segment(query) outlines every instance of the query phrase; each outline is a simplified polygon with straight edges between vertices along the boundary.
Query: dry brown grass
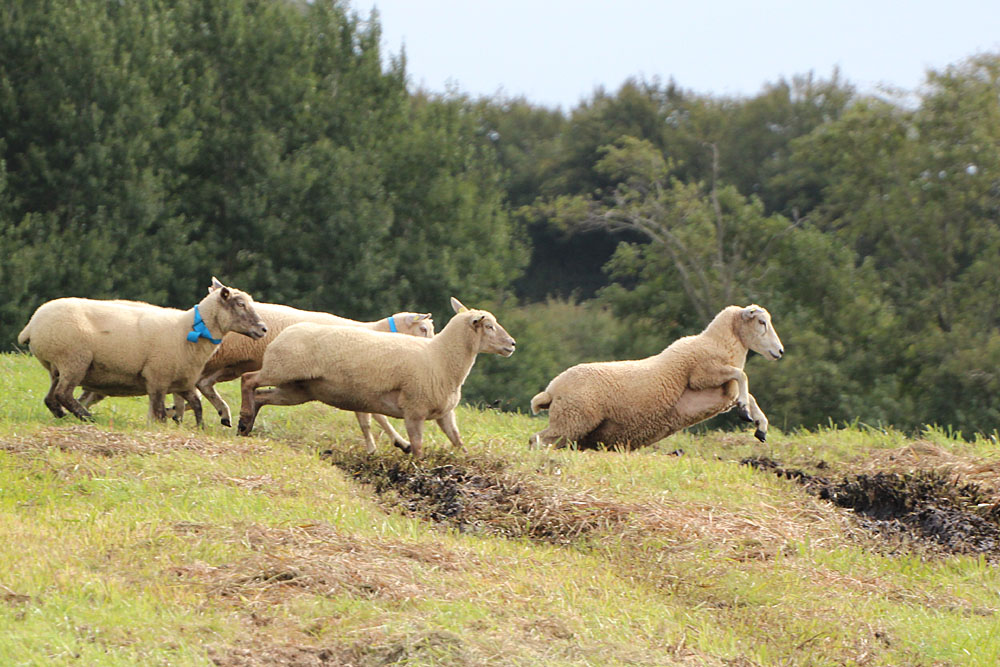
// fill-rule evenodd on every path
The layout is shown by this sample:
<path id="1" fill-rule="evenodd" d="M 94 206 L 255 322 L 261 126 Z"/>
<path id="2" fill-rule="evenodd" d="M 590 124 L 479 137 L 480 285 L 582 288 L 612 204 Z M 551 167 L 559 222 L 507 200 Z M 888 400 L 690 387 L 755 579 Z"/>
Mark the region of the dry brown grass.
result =
<path id="1" fill-rule="evenodd" d="M 461 593 L 433 583 L 436 578 L 423 576 L 425 571 L 459 572 L 484 565 L 472 553 L 443 548 L 438 544 L 367 539 L 340 534 L 324 523 L 283 528 L 256 525 L 226 528 L 179 524 L 175 530 L 180 534 L 200 539 L 210 534 L 213 539 L 237 543 L 251 550 L 252 555 L 236 562 L 214 565 L 199 562 L 171 567 L 167 573 L 175 579 L 201 586 L 209 596 L 229 599 L 246 609 L 263 610 L 292 596 L 304 594 L 332 597 L 344 594 L 355 597 L 399 601 L 433 597 L 444 600 Z"/>
<path id="2" fill-rule="evenodd" d="M 903 447 L 883 450 L 874 450 L 857 459 L 852 466 L 852 472 L 860 473 L 864 472 L 873 473 L 890 471 L 911 472 L 921 470 L 930 470 L 946 475 L 953 475 L 961 478 L 963 483 L 974 482 L 985 492 L 1000 495 L 1000 460 L 989 461 L 966 454 L 960 455 L 926 440 L 919 440 Z"/>
<path id="3" fill-rule="evenodd" d="M 269 452 L 273 448 L 265 441 L 247 438 L 236 440 L 214 440 L 203 435 L 182 432 L 148 431 L 133 433 L 106 430 L 93 425 L 48 426 L 32 434 L 8 436 L 0 439 L 0 449 L 16 454 L 33 454 L 54 448 L 67 452 L 76 452 L 87 455 L 105 457 L 132 455 L 150 455 L 182 450 L 187 450 L 207 458 L 229 455 L 254 455 Z"/>

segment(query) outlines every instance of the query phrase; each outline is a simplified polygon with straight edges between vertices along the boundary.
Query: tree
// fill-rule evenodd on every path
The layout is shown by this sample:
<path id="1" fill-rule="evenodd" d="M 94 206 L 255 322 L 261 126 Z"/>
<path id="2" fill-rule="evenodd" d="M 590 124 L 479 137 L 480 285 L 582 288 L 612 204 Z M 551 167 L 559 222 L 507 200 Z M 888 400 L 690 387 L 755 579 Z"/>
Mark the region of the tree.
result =
<path id="1" fill-rule="evenodd" d="M 603 157 L 596 165 L 596 171 L 617 183 L 606 195 L 595 199 L 577 197 L 556 200 L 554 210 L 556 220 L 566 226 L 636 232 L 650 244 L 644 255 L 662 254 L 669 264 L 668 270 L 674 275 L 687 303 L 700 321 L 708 321 L 719 309 L 731 303 L 737 291 L 751 292 L 765 270 L 773 240 L 796 226 L 776 217 L 767 217 L 759 200 L 745 200 L 732 186 L 720 186 L 714 179 L 708 188 L 699 183 L 685 183 L 669 176 L 670 163 L 649 141 L 626 136 L 614 144 L 602 148 Z M 634 246 L 625 253 L 634 257 L 637 251 Z M 718 155 L 717 148 L 710 146 L 713 157 Z"/>
<path id="2" fill-rule="evenodd" d="M 392 302 L 416 307 L 448 309 L 448 297 L 456 296 L 469 305 L 499 300 L 527 261 L 526 248 L 509 217 L 494 143 L 484 132 L 474 104 L 462 96 L 428 96 L 415 94 L 406 121 L 392 143 L 388 156 L 385 185 L 391 196 L 393 215 L 387 249 L 395 261 L 395 270 L 384 291 Z"/>

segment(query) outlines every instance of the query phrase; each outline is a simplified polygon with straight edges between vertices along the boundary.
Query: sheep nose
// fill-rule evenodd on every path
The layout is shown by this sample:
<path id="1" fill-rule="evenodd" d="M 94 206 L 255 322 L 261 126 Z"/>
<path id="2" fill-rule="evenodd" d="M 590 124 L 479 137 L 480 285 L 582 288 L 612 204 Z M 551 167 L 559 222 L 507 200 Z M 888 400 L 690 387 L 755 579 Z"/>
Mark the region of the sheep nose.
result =
<path id="1" fill-rule="evenodd" d="M 263 333 L 267 333 L 268 329 L 268 328 L 265 324 L 261 323 L 260 328 Z"/>

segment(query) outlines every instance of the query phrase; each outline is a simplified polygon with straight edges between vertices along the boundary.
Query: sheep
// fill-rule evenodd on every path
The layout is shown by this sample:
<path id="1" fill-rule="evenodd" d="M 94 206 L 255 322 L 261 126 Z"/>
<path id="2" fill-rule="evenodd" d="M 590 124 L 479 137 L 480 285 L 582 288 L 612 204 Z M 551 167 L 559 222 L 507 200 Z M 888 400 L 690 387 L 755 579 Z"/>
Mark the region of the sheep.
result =
<path id="1" fill-rule="evenodd" d="M 427 338 L 434 336 L 434 325 L 429 313 L 423 314 L 403 312 L 372 322 L 360 322 L 323 312 L 307 311 L 279 304 L 259 303 L 256 309 L 268 326 L 270 332 L 263 339 L 251 340 L 236 336 L 226 336 L 218 350 L 208 361 L 197 384 L 198 388 L 217 410 L 223 426 L 231 426 L 231 412 L 229 406 L 213 387 L 217 383 L 237 379 L 245 373 L 260 369 L 267 346 L 288 326 L 302 322 L 310 322 L 319 324 L 364 327 L 375 331 L 398 332 Z M 384 430 L 397 440 L 402 438 L 384 419 L 378 419 Z"/>
<path id="2" fill-rule="evenodd" d="M 574 443 L 581 448 L 592 448 L 600 445 L 633 448 L 651 444 L 677 431 L 737 406 L 741 417 L 756 424 L 755 437 L 764 442 L 769 422 L 748 390 L 747 377 L 743 370 L 749 348 L 773 361 L 782 357 L 784 350 L 767 311 L 758 305 L 745 307 L 730 306 L 722 310 L 700 334 L 679 338 L 657 355 L 638 360 L 585 363 L 571 367 L 558 375 L 530 401 L 532 414 L 548 408 L 550 416 L 549 426 L 530 437 L 529 443 L 532 447 Z"/>
<path id="3" fill-rule="evenodd" d="M 434 324 L 430 313 L 400 312 L 373 322 L 361 322 L 322 312 L 301 310 L 285 305 L 257 302 L 254 307 L 268 327 L 267 335 L 259 339 L 248 339 L 243 336 L 228 334 L 224 336 L 221 344 L 205 365 L 196 386 L 217 410 L 222 426 L 231 427 L 231 414 L 230 407 L 215 388 L 215 384 L 237 379 L 244 373 L 260 369 L 265 349 L 275 337 L 289 325 L 301 322 L 311 322 L 323 324 L 365 327 L 377 331 L 396 332 L 428 338 L 434 336 Z M 406 442 L 383 415 L 375 415 L 375 420 L 394 442 L 406 446 Z M 81 403 L 88 407 L 104 397 L 86 391 L 80 398 Z M 184 403 L 175 397 L 172 417 L 180 422 L 184 411 Z M 370 439 L 370 417 L 360 413 L 356 416 Z M 138 306 L 147 305 L 135 302 L 121 302 Z"/>
<path id="4" fill-rule="evenodd" d="M 264 405 L 295 405 L 314 400 L 342 409 L 389 415 L 404 419 L 410 442 L 409 448 L 398 445 L 418 459 L 422 452 L 423 421 L 434 419 L 455 447 L 463 447 L 453 411 L 461 398 L 461 387 L 479 353 L 493 353 L 508 357 L 514 353 L 516 342 L 488 311 L 467 309 L 453 297 L 451 303 L 457 313 L 437 335 L 430 339 L 391 335 L 357 328 L 301 323 L 286 328 L 265 351 L 262 369 L 242 376 L 242 401 L 238 430 L 241 435 L 250 435 L 258 410 Z M 374 449 L 366 438 L 367 451 L 372 454 Z"/>
<path id="5" fill-rule="evenodd" d="M 192 404 L 198 425 L 202 426 L 201 405 L 194 387 L 201 371 L 220 340 L 212 336 L 235 332 L 254 338 L 263 338 L 268 328 L 255 311 L 252 297 L 247 293 L 225 286 L 213 277 L 209 293 L 192 309 L 184 311 L 145 304 L 72 298 L 54 299 L 38 307 L 18 337 L 19 344 L 26 344 L 50 375 L 52 384 L 43 402 L 56 417 L 65 416 L 64 408 L 82 420 L 92 420 L 90 412 L 73 397 L 73 389 L 79 385 L 87 392 L 115 396 L 149 395 L 149 419 L 163 421 L 166 417 L 164 401 L 166 393 L 178 393 Z"/>

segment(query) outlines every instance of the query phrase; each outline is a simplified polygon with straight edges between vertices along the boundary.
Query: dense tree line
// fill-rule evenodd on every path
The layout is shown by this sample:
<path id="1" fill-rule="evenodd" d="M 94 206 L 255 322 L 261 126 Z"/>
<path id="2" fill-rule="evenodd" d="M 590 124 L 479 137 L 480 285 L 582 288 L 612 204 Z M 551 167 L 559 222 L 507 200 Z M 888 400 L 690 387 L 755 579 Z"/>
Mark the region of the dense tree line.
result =
<path id="1" fill-rule="evenodd" d="M 774 426 L 788 428 L 854 420 L 914 428 L 930 422 L 992 433 L 1000 423 L 1000 104 L 1000 54 L 984 54 L 929 75 L 921 90 L 876 96 L 860 94 L 835 72 L 827 80 L 809 74 L 769 85 L 753 97 L 733 98 L 694 93 L 669 82 L 633 80 L 612 92 L 602 90 L 566 113 L 516 99 L 437 95 L 408 89 L 405 58 L 381 53 L 378 17 L 358 18 L 335 0 L 163 0 L 0 3 L 0 338 L 7 349 L 35 306 L 57 296 L 123 297 L 187 308 L 215 275 L 264 299 L 366 319 L 399 309 L 432 310 L 443 322 L 449 295 L 492 307 L 520 343 L 512 359 L 483 359 L 467 383 L 467 398 L 523 411 L 530 396 L 570 363 L 653 354 L 679 335 L 697 332 L 723 305 L 755 301 L 770 308 L 789 354 L 779 363 L 750 362 L 751 382 Z"/>
<path id="2" fill-rule="evenodd" d="M 201 295 L 213 273 L 263 299 L 369 318 L 406 307 L 444 309 L 452 292 L 472 302 L 496 295 L 517 274 L 525 256 L 505 207 L 499 169 L 475 119 L 460 100 L 416 98 L 407 93 L 403 59 L 382 60 L 378 21 L 361 21 L 336 2 L 153 0 L 120 3 L 86 0 L 79 2 L 3 2 L 0 24 L 0 238 L 2 242 L 0 336 L 10 342 L 33 308 L 46 299 L 69 294 L 133 298 L 186 307 Z"/>

